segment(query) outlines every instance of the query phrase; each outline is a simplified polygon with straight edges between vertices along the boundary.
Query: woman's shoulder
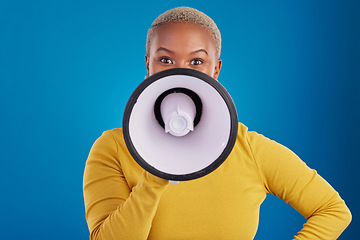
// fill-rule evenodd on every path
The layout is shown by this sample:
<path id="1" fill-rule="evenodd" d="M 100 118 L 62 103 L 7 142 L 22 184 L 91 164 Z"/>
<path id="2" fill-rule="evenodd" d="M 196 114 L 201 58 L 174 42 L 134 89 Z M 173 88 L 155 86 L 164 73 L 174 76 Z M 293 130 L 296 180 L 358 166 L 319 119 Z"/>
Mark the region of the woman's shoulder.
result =
<path id="1" fill-rule="evenodd" d="M 114 129 L 105 130 L 102 134 L 100 138 L 112 138 L 116 140 L 122 139 L 123 137 L 123 132 L 122 128 L 112 128 Z"/>
<path id="2" fill-rule="evenodd" d="M 244 124 L 240 122 L 238 124 L 238 138 L 243 139 L 249 141 L 260 137 L 260 138 L 264 137 L 263 135 L 258 133 L 258 132 L 251 130 L 249 130 L 247 126 Z"/>
<path id="3" fill-rule="evenodd" d="M 121 145 L 124 140 L 123 139 L 123 132 L 121 128 L 116 128 L 112 129 L 103 131 L 101 135 L 97 138 L 93 146 L 94 147 L 104 146 L 109 147 L 118 148 L 116 147 L 120 144 Z"/>
<path id="4" fill-rule="evenodd" d="M 103 132 L 103 134 L 110 134 L 116 136 L 123 136 L 123 132 L 122 128 L 112 128 L 114 129 L 110 129 Z"/>
<path id="5" fill-rule="evenodd" d="M 238 135 L 246 135 L 248 131 L 248 127 L 244 124 L 240 122 L 238 122 Z"/>
<path id="6" fill-rule="evenodd" d="M 250 142 L 261 140 L 264 141 L 270 140 L 262 134 L 257 132 L 258 131 L 250 130 L 249 130 L 247 126 L 244 124 L 240 122 L 238 124 L 238 137 L 245 139 Z"/>

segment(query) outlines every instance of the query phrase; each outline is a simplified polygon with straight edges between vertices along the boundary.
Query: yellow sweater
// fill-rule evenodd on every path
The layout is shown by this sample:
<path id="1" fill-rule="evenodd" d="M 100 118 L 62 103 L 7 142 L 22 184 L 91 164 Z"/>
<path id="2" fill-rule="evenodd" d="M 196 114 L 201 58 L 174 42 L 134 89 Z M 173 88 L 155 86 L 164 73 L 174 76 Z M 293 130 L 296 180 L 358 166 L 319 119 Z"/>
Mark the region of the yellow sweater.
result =
<path id="1" fill-rule="evenodd" d="M 141 168 L 131 156 L 126 147 L 121 129 L 108 130 L 95 142 L 91 150 L 86 164 L 84 176 L 84 196 L 87 222 L 90 232 L 90 239 L 112 240 L 119 239 L 154 239 L 158 240 L 183 239 L 254 239 L 257 230 L 260 206 L 269 192 L 289 203 L 308 220 L 294 239 L 336 239 L 351 221 L 351 213 L 339 195 L 316 171 L 311 169 L 287 148 L 255 132 L 249 131 L 243 124 L 239 123 L 238 137 L 234 147 L 227 160 L 215 171 L 199 179 L 181 182 L 177 185 L 169 185 L 167 181 L 152 175 Z"/>

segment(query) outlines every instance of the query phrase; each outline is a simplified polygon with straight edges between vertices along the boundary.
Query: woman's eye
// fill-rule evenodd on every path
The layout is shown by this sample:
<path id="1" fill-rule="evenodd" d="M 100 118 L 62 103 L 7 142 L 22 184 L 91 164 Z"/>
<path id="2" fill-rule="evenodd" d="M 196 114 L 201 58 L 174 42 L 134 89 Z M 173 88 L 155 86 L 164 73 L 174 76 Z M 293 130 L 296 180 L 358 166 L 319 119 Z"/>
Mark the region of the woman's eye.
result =
<path id="1" fill-rule="evenodd" d="M 172 64 L 173 63 L 171 59 L 169 58 L 163 57 L 159 59 L 160 62 L 166 64 Z"/>
<path id="2" fill-rule="evenodd" d="M 201 65 L 203 62 L 203 60 L 199 59 L 193 59 L 191 62 L 192 65 Z"/>

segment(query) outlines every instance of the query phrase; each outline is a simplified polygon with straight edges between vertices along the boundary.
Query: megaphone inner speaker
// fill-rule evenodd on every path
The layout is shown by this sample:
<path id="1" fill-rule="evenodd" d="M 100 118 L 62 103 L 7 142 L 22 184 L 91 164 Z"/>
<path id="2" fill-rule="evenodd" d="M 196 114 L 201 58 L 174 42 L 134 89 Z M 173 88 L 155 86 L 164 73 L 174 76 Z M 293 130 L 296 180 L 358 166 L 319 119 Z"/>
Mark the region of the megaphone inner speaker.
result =
<path id="1" fill-rule="evenodd" d="M 190 130 L 193 131 L 195 126 L 199 123 L 201 117 L 202 111 L 202 102 L 200 98 L 196 93 L 189 89 L 181 88 L 173 88 L 168 90 L 163 93 L 156 99 L 154 107 L 154 111 L 155 117 L 160 125 L 165 129 L 165 132 L 169 132 L 175 136 L 183 136 L 187 134 Z M 172 133 L 173 127 L 171 126 L 173 122 L 178 123 L 178 121 L 180 126 L 177 134 Z"/>
<path id="2" fill-rule="evenodd" d="M 223 163 L 230 153 L 236 141 L 238 122 L 235 106 L 230 96 L 223 86 L 217 81 L 204 73 L 190 69 L 182 69 L 176 68 L 157 73 L 144 80 L 131 95 L 125 108 L 123 120 L 123 133 L 128 150 L 138 164 L 151 173 L 159 177 L 175 181 L 182 181 L 195 179 L 206 175 L 213 171 Z M 164 120 L 160 109 L 160 119 L 159 115 L 159 105 L 169 95 L 178 92 L 185 94 L 194 102 L 195 110 L 193 114 L 188 114 L 194 123 L 192 129 L 182 136 L 177 136 L 165 131 L 165 124 L 161 122 Z"/>

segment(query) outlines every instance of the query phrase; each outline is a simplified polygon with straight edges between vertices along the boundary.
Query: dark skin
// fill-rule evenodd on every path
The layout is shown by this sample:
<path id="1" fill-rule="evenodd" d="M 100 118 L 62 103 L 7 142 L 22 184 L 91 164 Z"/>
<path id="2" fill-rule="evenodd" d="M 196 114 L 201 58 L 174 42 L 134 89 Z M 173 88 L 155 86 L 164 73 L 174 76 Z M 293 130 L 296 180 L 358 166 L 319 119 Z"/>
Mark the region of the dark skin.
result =
<path id="1" fill-rule="evenodd" d="M 146 65 L 148 76 L 150 76 L 161 71 L 173 68 L 188 68 L 200 71 L 207 74 L 215 79 L 217 79 L 219 75 L 222 63 L 222 61 L 217 58 L 216 48 L 211 33 L 199 24 L 192 23 L 186 22 L 188 23 L 166 23 L 159 27 L 153 35 L 150 45 L 150 49 L 148 54 L 145 54 Z"/>

